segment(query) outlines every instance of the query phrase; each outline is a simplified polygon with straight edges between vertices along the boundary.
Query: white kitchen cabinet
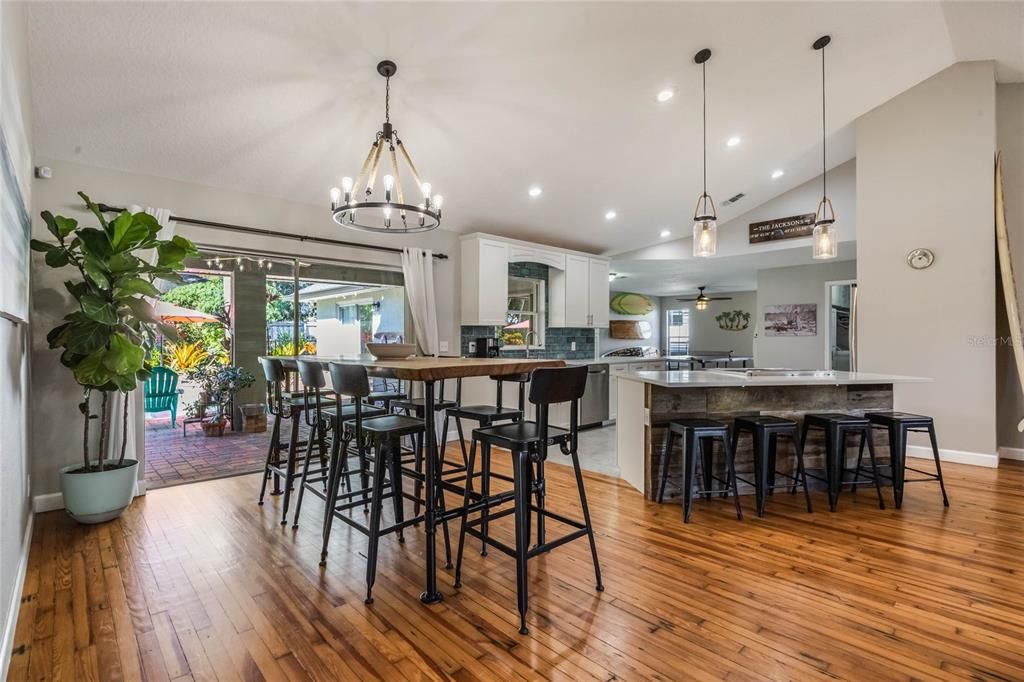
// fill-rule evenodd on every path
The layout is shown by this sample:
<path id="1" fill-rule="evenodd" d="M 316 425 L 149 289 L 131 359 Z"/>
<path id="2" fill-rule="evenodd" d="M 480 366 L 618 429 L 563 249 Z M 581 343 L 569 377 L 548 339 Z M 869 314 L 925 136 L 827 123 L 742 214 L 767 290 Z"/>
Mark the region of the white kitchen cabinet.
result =
<path id="1" fill-rule="evenodd" d="M 509 248 L 508 263 L 515 263 L 523 262 L 532 263 L 539 263 L 560 270 L 565 270 L 566 254 L 559 252 L 543 248 L 518 244 L 510 244 Z"/>
<path id="2" fill-rule="evenodd" d="M 532 262 L 548 266 L 548 314 L 550 327 L 593 328 L 609 326 L 609 264 L 607 260 L 545 246 L 474 233 L 461 240 L 461 324 L 477 326 L 505 325 L 508 302 L 508 267 L 509 263 Z"/>
<path id="3" fill-rule="evenodd" d="M 461 247 L 462 290 L 461 295 L 461 323 L 465 325 L 484 326 L 505 324 L 508 301 L 508 280 L 509 244 L 505 242 L 480 238 L 462 240 Z"/>
<path id="4" fill-rule="evenodd" d="M 605 260 L 589 259 L 588 303 L 590 318 L 590 326 L 604 328 L 609 328 L 610 297 L 609 276 L 609 262 Z"/>
<path id="5" fill-rule="evenodd" d="M 564 273 L 564 282 L 561 293 L 564 298 L 564 316 L 560 324 L 556 325 L 553 321 L 551 326 L 574 327 L 589 327 L 590 313 L 589 307 L 590 299 L 588 288 L 589 284 L 589 259 L 581 256 L 567 255 Z"/>
<path id="6" fill-rule="evenodd" d="M 618 390 L 618 385 L 619 377 L 627 373 L 629 369 L 627 364 L 617 363 L 609 365 L 609 420 L 615 420 L 617 416 Z"/>
<path id="7" fill-rule="evenodd" d="M 574 254 L 565 254 L 565 269 L 561 271 L 551 270 L 549 281 L 551 303 L 549 309 L 550 327 L 586 328 L 609 327 L 609 302 L 608 261 Z"/>

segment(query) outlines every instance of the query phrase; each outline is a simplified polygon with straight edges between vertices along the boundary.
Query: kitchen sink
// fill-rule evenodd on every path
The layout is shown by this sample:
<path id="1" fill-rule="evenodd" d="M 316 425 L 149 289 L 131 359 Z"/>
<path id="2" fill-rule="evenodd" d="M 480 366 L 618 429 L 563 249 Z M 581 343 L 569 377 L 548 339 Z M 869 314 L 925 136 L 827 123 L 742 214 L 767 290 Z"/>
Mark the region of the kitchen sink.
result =
<path id="1" fill-rule="evenodd" d="M 804 370 L 777 368 L 767 368 L 763 369 L 709 369 L 705 371 L 731 376 L 752 377 L 804 377 L 831 378 L 835 376 L 835 372 L 830 370 Z"/>

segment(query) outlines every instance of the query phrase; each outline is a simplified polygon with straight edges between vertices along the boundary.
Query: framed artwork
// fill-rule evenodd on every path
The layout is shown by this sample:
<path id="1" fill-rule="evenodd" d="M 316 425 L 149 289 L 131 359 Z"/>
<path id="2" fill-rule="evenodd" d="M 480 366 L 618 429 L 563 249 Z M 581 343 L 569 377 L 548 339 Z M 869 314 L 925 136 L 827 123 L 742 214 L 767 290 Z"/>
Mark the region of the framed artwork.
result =
<path id="1" fill-rule="evenodd" d="M 791 304 L 766 306 L 764 316 L 764 336 L 779 337 L 817 336 L 817 304 L 810 304 Z"/>

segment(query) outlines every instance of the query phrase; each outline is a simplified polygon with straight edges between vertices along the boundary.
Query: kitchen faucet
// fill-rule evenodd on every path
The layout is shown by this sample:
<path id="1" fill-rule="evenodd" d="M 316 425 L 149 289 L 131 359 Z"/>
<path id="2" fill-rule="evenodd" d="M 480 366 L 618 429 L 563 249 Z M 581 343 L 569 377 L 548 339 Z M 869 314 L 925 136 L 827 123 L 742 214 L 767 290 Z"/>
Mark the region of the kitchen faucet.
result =
<path id="1" fill-rule="evenodd" d="M 527 330 L 524 336 L 525 356 L 526 359 L 529 359 L 530 355 L 530 341 L 531 335 L 533 338 L 536 342 L 537 335 L 536 331 L 532 330 Z"/>

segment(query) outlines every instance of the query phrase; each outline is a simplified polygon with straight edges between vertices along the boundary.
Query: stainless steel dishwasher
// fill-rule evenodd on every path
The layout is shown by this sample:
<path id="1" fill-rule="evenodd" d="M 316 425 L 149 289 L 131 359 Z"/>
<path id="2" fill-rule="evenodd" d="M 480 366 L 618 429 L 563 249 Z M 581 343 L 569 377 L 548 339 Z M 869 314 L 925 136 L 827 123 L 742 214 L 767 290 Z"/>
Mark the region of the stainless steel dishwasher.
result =
<path id="1" fill-rule="evenodd" d="M 580 403 L 580 426 L 598 426 L 609 419 L 609 367 L 607 363 L 588 365 L 588 371 L 586 388 Z"/>

